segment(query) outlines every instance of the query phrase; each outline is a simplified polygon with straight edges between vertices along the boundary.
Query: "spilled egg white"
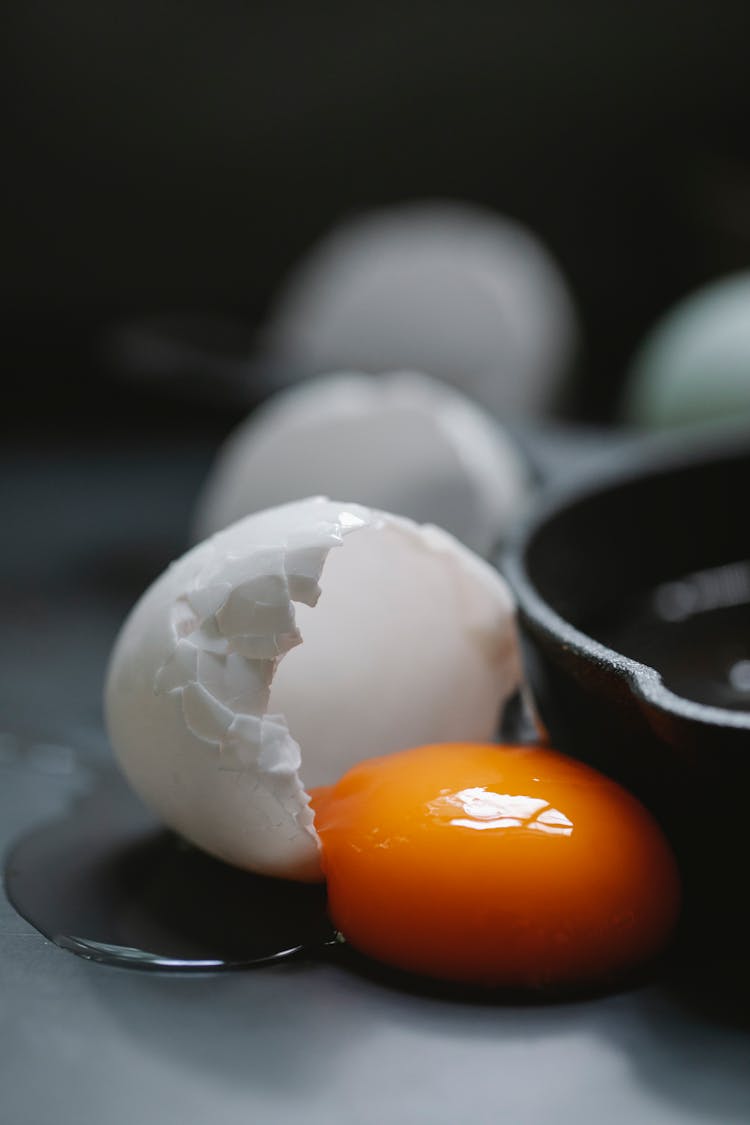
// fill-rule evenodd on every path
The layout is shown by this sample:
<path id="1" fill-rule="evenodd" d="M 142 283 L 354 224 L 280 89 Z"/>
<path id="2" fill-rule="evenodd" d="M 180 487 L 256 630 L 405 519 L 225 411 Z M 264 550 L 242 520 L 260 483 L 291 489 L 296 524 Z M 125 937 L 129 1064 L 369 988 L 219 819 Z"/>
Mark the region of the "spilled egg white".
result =
<path id="1" fill-rule="evenodd" d="M 355 494 L 362 503 L 445 528 L 472 549 L 486 557 L 519 514 L 529 491 L 528 475 L 520 455 L 498 423 L 464 395 L 436 379 L 414 372 L 395 372 L 376 376 L 358 373 L 339 373 L 310 379 L 271 396 L 235 429 L 219 451 L 196 505 L 195 536 L 199 540 L 249 513 L 316 493 L 331 495 Z"/>
<path id="2" fill-rule="evenodd" d="M 210 854 L 253 872 L 302 880 L 321 879 L 318 841 L 305 787 L 332 782 L 359 760 L 424 743 L 491 739 L 505 702 L 519 685 L 520 669 L 512 600 L 502 577 L 445 531 L 366 507 L 315 497 L 251 515 L 204 541 L 171 565 L 140 599 L 123 626 L 112 653 L 105 691 L 106 722 L 115 755 L 134 789 L 175 830 Z"/>

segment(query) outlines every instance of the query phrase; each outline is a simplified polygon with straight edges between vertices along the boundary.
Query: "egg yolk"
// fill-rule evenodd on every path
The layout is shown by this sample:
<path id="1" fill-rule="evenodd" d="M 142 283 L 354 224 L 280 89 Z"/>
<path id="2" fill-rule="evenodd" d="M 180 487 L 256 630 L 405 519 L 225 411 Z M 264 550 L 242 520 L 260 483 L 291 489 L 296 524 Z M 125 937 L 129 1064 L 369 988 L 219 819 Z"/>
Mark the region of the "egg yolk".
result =
<path id="1" fill-rule="evenodd" d="M 332 922 L 354 948 L 392 967 L 455 982 L 507 988 L 579 984 L 605 979 L 652 956 L 666 943 L 677 917 L 680 896 L 678 872 L 670 848 L 655 821 L 635 798 L 595 770 L 545 747 L 443 744 L 421 747 L 359 763 L 335 785 L 311 792 L 316 826 L 321 840 Z"/>

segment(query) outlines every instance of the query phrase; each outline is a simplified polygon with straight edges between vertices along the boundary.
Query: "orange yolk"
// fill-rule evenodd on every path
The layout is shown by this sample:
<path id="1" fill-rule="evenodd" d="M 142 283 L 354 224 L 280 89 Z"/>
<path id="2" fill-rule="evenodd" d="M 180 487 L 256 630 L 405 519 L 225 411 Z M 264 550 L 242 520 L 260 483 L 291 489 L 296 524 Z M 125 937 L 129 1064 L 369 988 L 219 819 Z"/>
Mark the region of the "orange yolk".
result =
<path id="1" fill-rule="evenodd" d="M 510 988 L 589 983 L 607 978 L 652 956 L 666 943 L 677 918 L 680 894 L 676 865 L 667 842 L 650 814 L 626 791 L 591 768 L 545 747 L 444 744 L 420 747 L 358 764 L 333 786 L 312 791 L 315 823 L 321 839 L 332 921 L 354 948 L 390 966 L 450 981 Z"/>

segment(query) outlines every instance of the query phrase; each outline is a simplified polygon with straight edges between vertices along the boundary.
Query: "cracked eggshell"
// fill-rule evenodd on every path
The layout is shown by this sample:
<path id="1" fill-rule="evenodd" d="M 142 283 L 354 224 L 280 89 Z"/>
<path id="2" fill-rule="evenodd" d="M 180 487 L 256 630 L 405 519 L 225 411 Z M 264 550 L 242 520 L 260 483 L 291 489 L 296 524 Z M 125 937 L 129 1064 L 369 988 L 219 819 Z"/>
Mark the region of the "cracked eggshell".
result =
<path id="1" fill-rule="evenodd" d="M 520 669 L 512 600 L 502 577 L 444 531 L 374 510 L 317 497 L 251 515 L 195 547 L 165 571 L 135 606 L 116 641 L 106 681 L 105 710 L 112 747 L 132 786 L 171 827 L 211 854 L 252 872 L 303 880 L 321 879 L 318 839 L 304 786 L 331 783 L 359 759 L 423 743 L 491 738 L 503 705 L 519 684 Z"/>
<path id="2" fill-rule="evenodd" d="M 277 393 L 235 430 L 219 453 L 196 506 L 196 539 L 201 539 L 249 513 L 314 494 L 355 494 L 360 502 L 445 528 L 486 558 L 523 507 L 529 482 L 522 459 L 500 426 L 485 411 L 458 392 L 428 376 L 406 371 L 377 376 L 343 373 L 307 380 L 303 385 Z"/>

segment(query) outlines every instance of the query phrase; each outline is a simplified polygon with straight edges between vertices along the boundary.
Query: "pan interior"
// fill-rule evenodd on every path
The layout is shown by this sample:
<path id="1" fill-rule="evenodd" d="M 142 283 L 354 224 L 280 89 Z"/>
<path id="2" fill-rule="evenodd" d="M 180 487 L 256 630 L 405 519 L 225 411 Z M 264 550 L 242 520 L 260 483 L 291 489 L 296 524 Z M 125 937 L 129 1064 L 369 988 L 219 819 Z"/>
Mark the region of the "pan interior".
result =
<path id="1" fill-rule="evenodd" d="M 750 711 L 750 523 L 746 515 L 750 484 L 750 453 L 745 453 L 640 474 L 567 504 L 539 525 L 527 545 L 526 566 L 529 579 L 543 599 L 566 621 L 591 638 L 658 671 L 666 687 L 684 698 L 731 710 Z"/>

